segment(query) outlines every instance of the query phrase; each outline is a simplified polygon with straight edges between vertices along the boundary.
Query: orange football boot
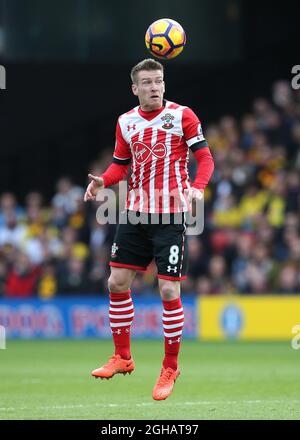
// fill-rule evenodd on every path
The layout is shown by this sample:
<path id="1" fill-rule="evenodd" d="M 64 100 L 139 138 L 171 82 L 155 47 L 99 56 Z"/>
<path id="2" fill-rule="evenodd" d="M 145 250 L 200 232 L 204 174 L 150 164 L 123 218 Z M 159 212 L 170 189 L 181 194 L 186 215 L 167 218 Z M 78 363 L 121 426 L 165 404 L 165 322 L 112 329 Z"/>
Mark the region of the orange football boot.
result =
<path id="1" fill-rule="evenodd" d="M 177 369 L 176 371 L 170 368 L 166 368 L 162 367 L 160 375 L 154 387 L 153 391 L 152 396 L 154 400 L 164 400 L 171 394 L 176 380 L 180 374 L 180 371 Z"/>
<path id="2" fill-rule="evenodd" d="M 91 374 L 96 378 L 104 379 L 104 378 L 108 379 L 112 378 L 116 374 L 122 374 L 124 375 L 128 373 L 131 374 L 135 367 L 134 362 L 132 358 L 128 360 L 122 359 L 120 355 L 114 355 L 110 357 L 108 362 L 100 368 L 93 370 Z"/>

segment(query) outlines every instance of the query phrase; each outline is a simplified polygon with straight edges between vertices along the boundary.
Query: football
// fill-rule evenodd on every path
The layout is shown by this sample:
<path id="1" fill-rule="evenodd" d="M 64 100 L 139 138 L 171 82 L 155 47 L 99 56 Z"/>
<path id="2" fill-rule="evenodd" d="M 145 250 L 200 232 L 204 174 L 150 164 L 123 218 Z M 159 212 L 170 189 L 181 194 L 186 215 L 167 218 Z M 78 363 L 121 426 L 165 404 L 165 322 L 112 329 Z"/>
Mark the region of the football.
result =
<path id="1" fill-rule="evenodd" d="M 176 57 L 182 52 L 184 47 L 186 43 L 186 35 L 184 30 L 180 24 L 173 20 L 168 18 L 164 18 L 156 21 L 152 23 L 149 27 L 146 32 L 145 39 L 145 43 L 147 48 L 151 54 L 158 58 L 171 59 Z"/>

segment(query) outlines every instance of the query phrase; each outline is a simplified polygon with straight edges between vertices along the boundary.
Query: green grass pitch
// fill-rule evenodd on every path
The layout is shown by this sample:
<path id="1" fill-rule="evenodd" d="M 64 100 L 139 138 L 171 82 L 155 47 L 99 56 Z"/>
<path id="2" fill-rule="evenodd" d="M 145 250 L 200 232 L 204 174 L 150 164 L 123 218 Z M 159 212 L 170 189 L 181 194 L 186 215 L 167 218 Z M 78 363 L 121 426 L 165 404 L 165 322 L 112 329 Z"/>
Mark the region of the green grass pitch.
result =
<path id="1" fill-rule="evenodd" d="M 136 365 L 135 371 L 129 376 L 118 375 L 110 380 L 96 380 L 90 376 L 90 371 L 106 361 L 112 350 L 112 342 L 91 340 L 81 341 L 58 340 L 60 341 L 7 341 L 7 350 L 0 350 L 0 419 L 68 419 L 127 420 L 144 419 L 148 420 L 221 419 L 300 419 L 300 351 L 293 350 L 289 342 L 258 343 L 232 342 L 205 343 L 198 341 L 183 341 L 180 359 L 181 375 L 177 381 L 172 395 L 165 401 L 157 402 L 152 399 L 152 389 L 160 370 L 163 348 L 162 341 L 132 340 L 132 350 Z"/>

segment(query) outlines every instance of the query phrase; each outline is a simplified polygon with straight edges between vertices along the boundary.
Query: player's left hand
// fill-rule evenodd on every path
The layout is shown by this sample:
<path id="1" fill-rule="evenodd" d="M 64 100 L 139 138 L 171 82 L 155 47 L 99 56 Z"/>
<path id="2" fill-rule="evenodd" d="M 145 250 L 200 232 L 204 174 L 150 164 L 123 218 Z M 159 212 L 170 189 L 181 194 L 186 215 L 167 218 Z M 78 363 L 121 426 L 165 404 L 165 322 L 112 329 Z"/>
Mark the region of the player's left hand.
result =
<path id="1" fill-rule="evenodd" d="M 90 200 L 96 200 L 96 196 L 98 191 L 104 188 L 104 181 L 102 177 L 95 176 L 91 174 L 88 174 L 88 176 L 91 181 L 88 186 L 85 193 L 84 198 L 84 202 L 86 202 Z"/>
<path id="2" fill-rule="evenodd" d="M 204 191 L 196 188 L 191 187 L 188 191 L 188 199 L 189 203 L 190 203 L 197 200 L 202 200 L 204 196 Z"/>

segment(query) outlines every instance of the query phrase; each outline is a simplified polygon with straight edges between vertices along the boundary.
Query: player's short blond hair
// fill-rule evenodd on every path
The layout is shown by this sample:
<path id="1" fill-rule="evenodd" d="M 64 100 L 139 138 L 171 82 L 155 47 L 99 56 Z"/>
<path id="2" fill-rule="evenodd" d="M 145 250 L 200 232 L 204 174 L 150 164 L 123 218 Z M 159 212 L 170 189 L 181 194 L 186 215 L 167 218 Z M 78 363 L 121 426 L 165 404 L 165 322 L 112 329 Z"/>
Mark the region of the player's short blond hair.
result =
<path id="1" fill-rule="evenodd" d="M 131 73 L 131 78 L 133 83 L 137 83 L 137 76 L 138 72 L 144 70 L 148 71 L 159 70 L 163 73 L 164 72 L 164 68 L 162 64 L 154 59 L 148 58 L 140 62 L 132 68 Z"/>

